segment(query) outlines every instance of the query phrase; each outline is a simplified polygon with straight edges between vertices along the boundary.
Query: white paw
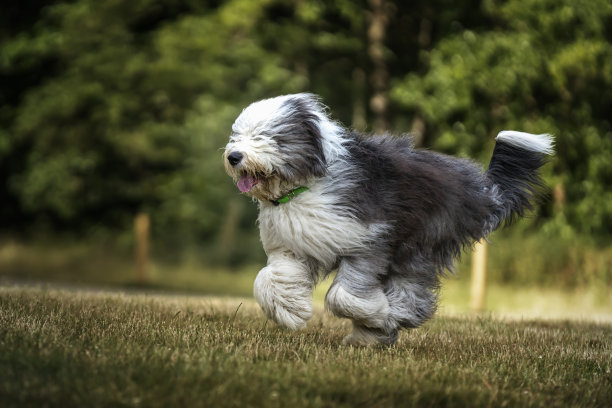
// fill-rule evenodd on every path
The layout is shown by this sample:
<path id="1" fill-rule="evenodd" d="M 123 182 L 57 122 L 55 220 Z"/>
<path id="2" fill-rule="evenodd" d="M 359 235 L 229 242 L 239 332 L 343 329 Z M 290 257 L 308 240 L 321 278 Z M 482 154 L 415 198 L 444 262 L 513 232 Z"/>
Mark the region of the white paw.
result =
<path id="1" fill-rule="evenodd" d="M 260 271 L 256 278 L 254 285 L 254 296 L 268 318 L 274 321 L 280 325 L 293 330 L 304 328 L 306 325 L 306 321 L 312 317 L 312 306 L 310 297 L 311 285 L 309 281 L 296 279 L 287 279 L 284 275 L 276 273 L 274 267 L 268 266 Z"/>
<path id="2" fill-rule="evenodd" d="M 349 318 L 363 323 L 369 327 L 384 328 L 388 326 L 390 309 L 388 301 L 381 289 L 374 290 L 365 297 L 356 296 L 350 293 L 339 284 L 334 284 L 329 290 L 326 296 L 326 307 L 336 315 L 340 317 Z"/>

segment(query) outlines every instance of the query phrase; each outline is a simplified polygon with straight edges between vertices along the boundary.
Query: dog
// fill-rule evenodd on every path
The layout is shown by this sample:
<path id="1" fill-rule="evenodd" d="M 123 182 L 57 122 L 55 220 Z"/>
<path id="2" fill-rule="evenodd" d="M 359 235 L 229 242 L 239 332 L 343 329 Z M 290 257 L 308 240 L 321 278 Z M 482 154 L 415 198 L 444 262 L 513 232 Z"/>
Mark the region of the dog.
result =
<path id="1" fill-rule="evenodd" d="M 260 238 L 268 258 L 267 265 L 259 271 L 254 283 L 254 296 L 268 318 L 289 329 L 303 328 L 312 314 L 311 294 L 317 282 L 332 271 L 338 270 L 325 299 L 326 308 L 337 316 L 352 320 L 353 330 L 343 341 L 352 345 L 393 344 L 402 328 L 416 328 L 431 317 L 436 309 L 441 277 L 452 269 L 462 250 L 533 208 L 545 187 L 539 171 L 553 151 L 553 137 L 547 134 L 537 135 L 513 131 L 500 131 L 487 171 L 472 161 L 414 148 L 412 138 L 387 135 L 363 136 L 345 128 L 330 118 L 327 107 L 314 94 L 300 93 L 258 101 L 245 108 L 233 124 L 231 136 L 224 152 L 224 165 L 240 191 L 258 201 Z"/>

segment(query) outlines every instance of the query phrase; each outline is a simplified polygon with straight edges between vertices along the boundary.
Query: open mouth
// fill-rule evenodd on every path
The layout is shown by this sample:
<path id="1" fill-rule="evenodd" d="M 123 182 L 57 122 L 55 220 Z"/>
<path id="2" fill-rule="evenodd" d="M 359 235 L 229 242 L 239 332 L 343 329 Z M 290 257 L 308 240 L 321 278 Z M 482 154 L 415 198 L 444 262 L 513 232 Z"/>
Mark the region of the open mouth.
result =
<path id="1" fill-rule="evenodd" d="M 245 173 L 243 173 L 240 178 L 237 184 L 238 187 L 240 191 L 245 193 L 250 191 L 256 184 L 258 184 L 259 180 L 252 176 Z"/>

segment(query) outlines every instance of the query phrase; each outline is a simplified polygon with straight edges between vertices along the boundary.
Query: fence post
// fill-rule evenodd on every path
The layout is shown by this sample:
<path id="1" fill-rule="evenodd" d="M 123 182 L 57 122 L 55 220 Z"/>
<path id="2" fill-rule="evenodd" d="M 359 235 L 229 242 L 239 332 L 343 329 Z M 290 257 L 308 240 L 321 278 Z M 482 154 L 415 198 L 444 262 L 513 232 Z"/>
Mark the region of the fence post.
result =
<path id="1" fill-rule="evenodd" d="M 483 311 L 485 307 L 485 295 L 486 273 L 487 241 L 483 239 L 475 244 L 472 256 L 472 267 L 471 290 L 471 299 L 470 304 L 472 311 L 477 312 Z"/>
<path id="2" fill-rule="evenodd" d="M 137 281 L 140 284 L 146 284 L 148 281 L 149 257 L 149 244 L 150 222 L 149 214 L 141 213 L 135 217 L 134 223 L 136 243 L 135 254 Z"/>

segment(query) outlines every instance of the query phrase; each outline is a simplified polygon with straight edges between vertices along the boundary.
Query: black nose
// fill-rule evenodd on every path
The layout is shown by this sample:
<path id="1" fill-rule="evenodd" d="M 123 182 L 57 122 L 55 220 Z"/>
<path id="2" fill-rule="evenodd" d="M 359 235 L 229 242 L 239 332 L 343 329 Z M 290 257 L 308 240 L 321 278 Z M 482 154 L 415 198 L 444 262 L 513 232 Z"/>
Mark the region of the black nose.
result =
<path id="1" fill-rule="evenodd" d="M 227 159 L 230 164 L 230 165 L 235 166 L 241 161 L 243 157 L 242 153 L 238 152 L 233 152 L 228 155 Z"/>

